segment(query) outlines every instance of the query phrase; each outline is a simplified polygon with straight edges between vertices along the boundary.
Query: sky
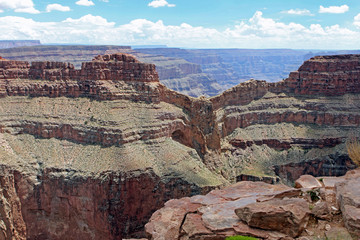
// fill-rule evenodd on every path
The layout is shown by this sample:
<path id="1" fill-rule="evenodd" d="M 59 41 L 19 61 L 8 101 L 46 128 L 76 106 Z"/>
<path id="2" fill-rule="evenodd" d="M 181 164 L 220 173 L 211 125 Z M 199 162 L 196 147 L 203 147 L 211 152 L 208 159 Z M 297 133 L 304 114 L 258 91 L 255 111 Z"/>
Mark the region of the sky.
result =
<path id="1" fill-rule="evenodd" d="M 225 0 L 55 0 L 42 1 L 38 0 L 0 0 L 0 32 L 2 40 L 39 40 L 44 44 L 56 43 L 63 44 L 148 45 L 166 45 L 170 47 L 197 48 L 247 48 L 254 49 L 277 48 L 308 49 L 360 49 L 360 0 Z"/>

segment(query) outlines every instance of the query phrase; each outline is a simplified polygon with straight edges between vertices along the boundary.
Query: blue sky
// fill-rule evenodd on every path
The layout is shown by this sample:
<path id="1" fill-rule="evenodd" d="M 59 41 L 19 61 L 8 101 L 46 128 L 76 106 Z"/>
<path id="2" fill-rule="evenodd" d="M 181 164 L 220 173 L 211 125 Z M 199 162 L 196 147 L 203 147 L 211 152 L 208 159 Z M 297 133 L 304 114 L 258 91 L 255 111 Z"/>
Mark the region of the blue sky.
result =
<path id="1" fill-rule="evenodd" d="M 308 49 L 360 49 L 360 0 L 354 0 L 281 0 L 132 0 L 60 0 L 56 1 L 22 0 L 0 0 L 0 19 L 2 39 L 37 39 L 44 43 L 102 44 L 127 45 L 138 45 L 165 44 L 171 47 L 204 48 L 285 48 Z"/>

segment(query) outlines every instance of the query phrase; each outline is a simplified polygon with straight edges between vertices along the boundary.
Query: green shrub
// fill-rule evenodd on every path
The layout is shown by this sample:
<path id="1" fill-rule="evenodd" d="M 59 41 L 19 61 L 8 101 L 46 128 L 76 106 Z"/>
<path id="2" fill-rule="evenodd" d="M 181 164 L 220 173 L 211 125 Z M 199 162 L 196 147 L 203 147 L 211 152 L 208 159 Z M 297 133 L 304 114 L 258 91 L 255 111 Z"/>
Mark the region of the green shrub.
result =
<path id="1" fill-rule="evenodd" d="M 243 236 L 238 235 L 236 236 L 227 237 L 225 240 L 259 240 L 258 238 Z"/>

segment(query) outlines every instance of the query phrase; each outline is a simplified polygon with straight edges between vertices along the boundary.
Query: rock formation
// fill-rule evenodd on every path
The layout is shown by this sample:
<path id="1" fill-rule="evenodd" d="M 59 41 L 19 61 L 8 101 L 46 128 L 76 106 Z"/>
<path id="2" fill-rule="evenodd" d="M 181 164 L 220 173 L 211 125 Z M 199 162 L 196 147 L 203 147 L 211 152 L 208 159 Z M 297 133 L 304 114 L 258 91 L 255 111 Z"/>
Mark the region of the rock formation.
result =
<path id="1" fill-rule="evenodd" d="M 43 46 L 25 47 L 21 47 L 9 49 L 0 49 L 0 55 L 5 56 L 10 60 L 39 61 L 50 61 L 71 62 L 75 68 L 81 68 L 82 62 L 89 61 L 96 55 L 110 54 L 119 52 L 128 53 L 133 55 L 143 62 L 156 64 L 161 83 L 165 84 L 169 88 L 181 92 L 190 96 L 215 95 L 219 93 L 225 89 L 218 84 L 215 80 L 202 72 L 200 65 L 192 63 L 180 58 L 167 57 L 156 54 L 145 54 L 131 49 L 131 47 L 121 46 L 109 46 L 105 45 L 89 46 L 74 45 L 64 46 Z"/>
<path id="2" fill-rule="evenodd" d="M 1 171 L 0 176 L 2 204 L 0 208 L 2 235 L 7 239 L 121 239 L 127 236 L 142 236 L 142 227 L 153 212 L 160 207 L 166 200 L 205 192 L 216 186 L 226 183 L 225 179 L 210 172 L 199 157 L 218 144 L 211 128 L 202 133 L 198 127 L 213 128 L 212 124 L 204 125 L 214 117 L 208 100 L 196 100 L 169 90 L 159 83 L 158 76 L 154 65 L 140 63 L 131 56 L 124 54 L 97 56 L 92 62 L 84 63 L 79 71 L 70 63 L 47 62 L 1 61 L 0 137 L 1 145 Z M 188 112 L 184 114 L 185 104 Z M 195 116 L 195 111 L 202 113 Z"/>
<path id="3" fill-rule="evenodd" d="M 351 134 L 358 136 L 360 119 L 359 110 L 359 55 L 341 55 L 337 56 L 316 57 L 307 61 L 295 72 L 290 73 L 290 77 L 280 82 L 274 83 L 252 80 L 238 85 L 211 99 L 216 114 L 219 128 L 222 139 L 222 151 L 226 164 L 222 165 L 224 172 L 236 172 L 231 178 L 236 178 L 239 174 L 264 175 L 271 174 L 273 166 L 277 166 L 275 171 L 292 182 L 301 175 L 310 173 L 318 176 L 322 175 L 331 174 L 338 176 L 355 167 L 346 155 L 344 143 Z M 242 169 L 235 170 L 241 165 Z"/>
<path id="4" fill-rule="evenodd" d="M 273 240 L 288 239 L 286 240 L 297 239 L 358 239 L 360 235 L 360 222 L 359 205 L 360 193 L 359 189 L 360 179 L 360 170 L 350 172 L 343 177 L 335 177 L 319 178 L 321 182 L 312 176 L 302 176 L 298 183 L 297 188 L 292 188 L 282 185 L 272 185 L 264 183 L 243 181 L 219 190 L 214 190 L 207 194 L 167 201 L 164 207 L 155 212 L 145 227 L 148 238 L 152 240 L 179 239 L 224 239 L 228 236 L 241 235 Z"/>
<path id="5" fill-rule="evenodd" d="M 152 63 L 156 65 L 159 76 L 160 82 L 169 88 L 184 94 L 195 97 L 202 96 L 214 96 L 219 94 L 225 90 L 249 79 L 260 79 L 272 82 L 279 81 L 288 77 L 289 72 L 296 70 L 304 61 L 316 55 L 359 54 L 359 51 L 340 51 L 320 52 L 322 53 L 298 50 L 282 49 L 191 49 L 169 48 L 142 48 L 131 49 L 131 47 L 121 46 L 97 45 L 90 46 L 78 45 L 53 45 L 49 46 L 43 45 L 38 46 L 26 47 L 20 47 L 8 49 L 0 49 L 0 55 L 12 60 L 35 61 L 48 61 L 71 62 L 77 68 L 81 67 L 82 62 L 89 61 L 96 55 L 109 54 L 119 52 L 128 53 L 137 57 L 141 62 Z"/>
<path id="6" fill-rule="evenodd" d="M 206 193 L 214 188 L 245 178 L 276 180 L 275 171 L 287 181 L 293 181 L 297 173 L 306 174 L 311 170 L 298 163 L 306 161 L 317 174 L 326 172 L 332 175 L 344 174 L 347 169 L 353 168 L 352 162 L 345 155 L 344 144 L 349 134 L 358 134 L 360 130 L 359 77 L 360 55 L 347 56 L 317 57 L 308 61 L 287 79 L 276 84 L 253 80 L 241 84 L 213 98 L 192 98 L 169 89 L 160 83 L 154 64 L 141 63 L 131 55 L 118 53 L 97 56 L 90 62 L 84 62 L 79 70 L 70 63 L 52 62 L 0 61 L 0 198 L 1 236 L 7 239 L 121 239 L 127 237 L 144 237 L 143 227 L 153 212 L 161 207 L 169 199 Z M 189 212 L 189 223 L 185 222 L 186 232 L 204 228 L 202 224 L 193 229 L 192 224 L 198 223 L 199 213 Z M 167 228 L 177 229 L 184 210 L 178 209 L 166 215 L 175 221 Z M 270 187 L 270 192 L 276 195 L 299 193 L 285 186 Z M 217 226 L 216 219 L 205 208 L 203 212 Z M 278 233 L 295 236 L 302 228 L 298 226 L 295 232 Z M 222 234 L 235 233 L 227 228 L 219 230 Z M 352 225 L 356 219 L 348 215 L 348 225 Z M 267 191 L 268 185 L 259 185 L 259 191 Z M 301 223 L 305 219 L 300 216 L 293 221 Z M 192 207 L 197 209 L 202 203 L 197 202 Z M 318 165 L 310 164 L 317 159 Z M 249 197 L 253 200 L 259 193 Z M 188 71 L 197 71 L 190 66 Z M 323 161 L 331 156 L 330 162 Z M 337 92 L 333 88 L 342 90 Z"/>

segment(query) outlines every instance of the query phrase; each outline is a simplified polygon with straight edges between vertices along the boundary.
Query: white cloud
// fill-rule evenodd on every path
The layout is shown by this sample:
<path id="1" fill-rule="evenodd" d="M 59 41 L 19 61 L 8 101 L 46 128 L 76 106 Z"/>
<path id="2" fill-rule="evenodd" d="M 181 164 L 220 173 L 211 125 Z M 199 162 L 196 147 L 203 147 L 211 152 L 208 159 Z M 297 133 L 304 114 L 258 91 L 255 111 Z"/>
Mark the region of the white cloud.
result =
<path id="1" fill-rule="evenodd" d="M 41 12 L 39 11 L 34 8 L 34 4 L 32 0 L 0 0 L 0 12 L 4 12 L 4 10 L 10 9 L 15 11 L 16 12 L 21 12 L 26 13 L 37 14 Z"/>
<path id="2" fill-rule="evenodd" d="M 341 5 L 343 6 L 334 6 L 326 7 L 320 6 L 319 11 L 319 13 L 333 13 L 338 14 L 347 12 L 349 9 L 350 8 L 346 5 Z"/>
<path id="3" fill-rule="evenodd" d="M 133 45 L 164 44 L 173 47 L 208 48 L 278 48 L 319 49 L 360 49 L 360 31 L 351 30 L 347 28 L 343 28 L 338 25 L 328 26 L 323 26 L 319 24 L 313 24 L 308 27 L 297 23 L 285 23 L 264 17 L 262 12 L 256 12 L 250 20 L 243 21 L 223 31 L 199 26 L 194 26 L 184 23 L 177 25 L 167 25 L 162 21 L 153 22 L 145 19 L 136 19 L 126 24 L 118 25 L 100 16 L 86 15 L 78 19 L 69 18 L 60 22 L 38 22 L 31 19 L 19 17 L 0 17 L 0 35 L 5 36 L 9 39 L 38 39 L 45 43 L 68 43 L 91 44 Z M 360 23 L 360 16 L 354 17 L 354 23 Z"/>
<path id="4" fill-rule="evenodd" d="M 48 6 L 47 4 L 46 11 L 47 12 L 56 11 L 60 11 L 64 12 L 72 10 L 69 8 L 71 7 L 65 6 L 63 6 L 59 4 L 49 4 Z"/>
<path id="5" fill-rule="evenodd" d="M 90 0 L 80 0 L 76 2 L 77 5 L 86 6 L 91 6 L 96 5 Z"/>
<path id="6" fill-rule="evenodd" d="M 154 0 L 148 4 L 148 6 L 156 8 L 161 7 L 166 7 L 164 6 L 170 7 L 174 7 L 177 5 L 173 4 L 169 4 L 166 0 Z"/>
<path id="7" fill-rule="evenodd" d="M 360 13 L 354 17 L 354 22 L 353 23 L 356 27 L 360 28 Z"/>
<path id="8" fill-rule="evenodd" d="M 309 10 L 305 9 L 289 9 L 291 10 L 283 11 L 281 12 L 284 13 L 292 15 L 301 15 L 305 16 L 303 15 L 313 16 L 313 15 Z"/>
<path id="9" fill-rule="evenodd" d="M 107 19 L 104 18 L 100 16 L 94 16 L 90 14 L 89 14 L 77 19 L 68 18 L 65 20 L 61 22 L 64 23 L 69 23 L 74 25 L 75 26 L 86 25 L 95 26 L 112 27 L 116 24 L 113 22 L 108 22 Z"/>

